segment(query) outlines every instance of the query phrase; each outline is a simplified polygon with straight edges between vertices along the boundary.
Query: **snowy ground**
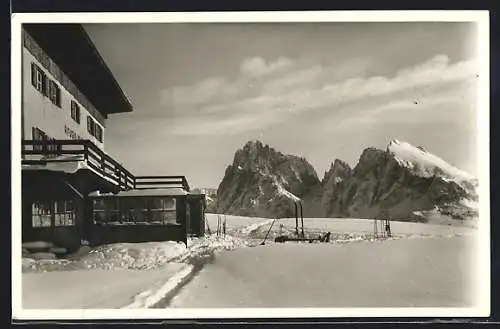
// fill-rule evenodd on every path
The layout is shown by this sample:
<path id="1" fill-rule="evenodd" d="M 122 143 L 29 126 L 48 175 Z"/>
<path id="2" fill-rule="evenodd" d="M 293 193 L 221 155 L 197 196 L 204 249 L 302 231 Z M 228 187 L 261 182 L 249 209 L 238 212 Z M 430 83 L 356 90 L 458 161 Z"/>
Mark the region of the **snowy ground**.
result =
<path id="1" fill-rule="evenodd" d="M 171 301 L 168 306 L 176 308 L 275 307 L 471 307 L 473 303 L 469 272 L 472 267 L 470 254 L 472 250 L 468 236 L 449 238 L 411 239 L 337 245 L 321 244 L 287 244 L 259 246 L 251 249 L 242 249 L 219 255 L 210 263 L 183 289 Z"/>
<path id="2" fill-rule="evenodd" d="M 266 219 L 251 219 L 243 220 L 238 218 L 228 226 L 235 235 L 217 236 L 213 235 L 202 238 L 191 238 L 186 249 L 185 244 L 168 241 L 143 243 L 120 243 L 98 247 L 74 259 L 38 260 L 23 258 L 23 275 L 22 286 L 23 308 L 45 309 L 74 308 L 119 308 L 123 307 L 142 308 L 154 305 L 192 273 L 195 267 L 193 263 L 205 255 L 211 255 L 220 251 L 237 249 L 251 245 L 251 240 L 243 238 L 249 232 L 270 221 Z"/>
<path id="3" fill-rule="evenodd" d="M 462 253 L 464 240 L 476 230 L 464 227 L 396 222 L 392 223 L 393 240 L 406 241 L 374 241 L 372 234 L 374 221 L 362 219 L 304 219 L 305 232 L 313 236 L 330 230 L 333 239 L 330 244 L 274 244 L 274 237 L 282 231 L 292 232 L 295 225 L 295 219 L 281 219 L 275 222 L 265 246 L 258 246 L 268 231 L 273 220 L 268 219 L 220 215 L 221 220 L 226 222 L 226 236 L 216 236 L 217 224 L 217 214 L 208 214 L 207 219 L 212 235 L 202 238 L 190 239 L 188 248 L 183 244 L 173 242 L 123 243 L 99 247 L 75 259 L 69 260 L 39 260 L 23 259 L 23 298 L 24 308 L 114 308 L 124 307 L 141 308 L 170 304 L 172 290 L 187 283 L 171 306 L 191 306 L 210 302 L 202 307 L 219 305 L 211 302 L 210 298 L 220 298 L 209 294 L 195 302 L 185 294 L 198 296 L 205 288 L 199 291 L 200 285 L 215 288 L 227 281 L 230 289 L 258 290 L 263 289 L 274 282 L 276 287 L 285 288 L 285 284 L 290 284 L 294 292 L 306 277 L 305 285 L 311 284 L 308 290 L 315 291 L 321 282 L 335 286 L 345 278 L 353 276 L 354 280 L 361 280 L 362 274 L 377 271 L 390 275 L 379 275 L 375 285 L 381 289 L 391 281 L 409 273 L 403 267 L 414 262 L 423 262 L 423 267 L 429 269 L 429 273 L 415 278 L 413 282 L 434 281 L 427 285 L 443 297 L 443 302 L 460 303 L 464 300 L 451 295 L 446 285 L 456 283 L 462 270 L 454 257 Z M 257 275 L 254 282 L 250 280 L 246 288 L 235 282 L 239 276 L 250 278 L 261 267 L 267 276 Z M 216 263 L 204 267 L 197 278 L 187 284 L 194 272 L 200 270 L 200 259 L 207 255 Z M 255 299 L 243 296 L 241 301 L 251 304 L 274 303 L 264 295 Z M 309 268 L 312 274 L 304 276 L 296 282 L 282 279 L 300 272 L 300 268 Z M 226 292 L 219 292 L 221 296 L 220 303 L 241 305 L 240 301 L 224 297 Z M 364 247 L 354 247 L 354 244 L 332 245 L 337 242 L 365 241 Z M 407 287 L 403 280 L 393 285 L 394 291 Z M 318 298 L 318 303 L 327 301 L 335 305 L 336 301 L 325 297 Z M 408 294 L 403 289 L 402 296 L 391 300 L 396 302 Z M 273 272 L 270 265 L 284 269 Z M 446 271 L 440 278 L 433 278 L 441 271 Z M 222 263 L 221 279 L 214 279 L 221 270 Z M 438 269 L 436 264 L 442 264 L 446 268 Z M 234 270 L 224 272 L 227 265 Z M 318 266 L 323 269 L 319 272 L 314 269 Z M 455 289 L 455 295 L 464 289 Z M 229 253 L 221 251 L 237 250 Z M 289 296 L 292 303 L 295 297 Z M 441 301 L 437 297 L 431 300 Z"/>
<path id="4" fill-rule="evenodd" d="M 56 271 L 41 273 L 29 273 L 23 274 L 23 292 L 22 301 L 24 309 L 83 309 L 88 308 L 111 309 L 122 308 L 135 302 L 138 305 L 144 305 L 145 298 L 154 296 L 154 292 L 160 290 L 167 280 L 190 265 L 173 263 L 160 269 L 148 271 L 119 269 L 113 271 L 97 269 L 78 271 Z"/>

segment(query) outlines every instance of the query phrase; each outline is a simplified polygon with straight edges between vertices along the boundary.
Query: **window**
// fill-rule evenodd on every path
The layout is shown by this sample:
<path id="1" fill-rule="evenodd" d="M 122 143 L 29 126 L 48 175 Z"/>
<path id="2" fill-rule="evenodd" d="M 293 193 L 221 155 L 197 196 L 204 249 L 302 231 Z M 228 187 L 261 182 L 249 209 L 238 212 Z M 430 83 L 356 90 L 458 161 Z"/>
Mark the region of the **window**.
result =
<path id="1" fill-rule="evenodd" d="M 91 116 L 87 116 L 87 130 L 93 137 L 95 134 L 95 123 Z"/>
<path id="2" fill-rule="evenodd" d="M 59 200 L 55 202 L 55 226 L 75 226 L 75 220 L 76 214 L 74 206 L 73 200 Z"/>
<path id="3" fill-rule="evenodd" d="M 93 200 L 93 208 L 94 222 L 105 223 L 111 222 L 116 223 L 121 221 L 119 210 L 117 204 L 117 198 L 99 198 Z"/>
<path id="4" fill-rule="evenodd" d="M 36 127 L 32 127 L 32 139 L 35 141 L 47 141 L 48 139 L 47 135 L 41 130 L 40 129 Z M 42 152 L 45 148 L 45 145 L 34 145 L 33 148 L 36 151 Z"/>
<path id="5" fill-rule="evenodd" d="M 53 138 L 49 138 L 49 136 L 44 132 L 40 129 L 36 127 L 32 127 L 32 139 L 36 141 L 43 141 L 44 143 L 36 145 L 33 146 L 33 150 L 44 153 L 49 153 L 56 156 L 56 155 L 61 153 L 61 145 L 58 145 L 54 143 L 50 143 L 51 141 L 55 141 L 55 139 Z"/>
<path id="6" fill-rule="evenodd" d="M 75 224 L 76 213 L 75 210 L 73 200 L 60 200 L 56 201 L 37 201 L 32 204 L 32 227 L 48 227 L 52 226 L 52 217 L 54 217 L 54 226 L 74 226 Z"/>
<path id="7" fill-rule="evenodd" d="M 176 199 L 172 197 L 118 197 L 103 197 L 94 199 L 93 204 L 93 211 L 94 221 L 103 224 L 131 224 L 140 223 L 145 224 L 152 223 L 157 224 L 176 223 L 177 218 L 176 213 Z"/>
<path id="8" fill-rule="evenodd" d="M 100 125 L 96 124 L 95 125 L 95 136 L 98 141 L 102 143 L 103 141 L 103 131 Z"/>
<path id="9" fill-rule="evenodd" d="M 103 141 L 103 130 L 101 126 L 95 122 L 93 118 L 91 116 L 87 116 L 87 130 L 92 136 L 96 137 L 97 140 L 102 143 Z"/>
<path id="10" fill-rule="evenodd" d="M 79 124 L 80 124 L 80 108 L 78 104 L 73 100 L 71 100 L 71 118 L 76 122 Z"/>
<path id="11" fill-rule="evenodd" d="M 156 197 L 154 198 L 147 198 L 147 206 L 148 220 L 152 222 L 160 223 L 175 223 L 177 218 L 176 215 L 176 199 L 172 197 Z"/>
<path id="12" fill-rule="evenodd" d="M 61 107 L 61 96 L 60 89 L 56 82 L 52 80 L 50 80 L 49 83 L 49 98 L 51 99 L 52 103 L 59 107 Z"/>
<path id="13" fill-rule="evenodd" d="M 52 205 L 50 201 L 37 201 L 32 204 L 32 227 L 51 227 L 52 209 Z"/>
<path id="14" fill-rule="evenodd" d="M 48 96 L 47 85 L 47 76 L 39 66 L 33 63 L 31 65 L 31 76 L 32 84 L 37 90 L 43 94 L 43 95 Z"/>

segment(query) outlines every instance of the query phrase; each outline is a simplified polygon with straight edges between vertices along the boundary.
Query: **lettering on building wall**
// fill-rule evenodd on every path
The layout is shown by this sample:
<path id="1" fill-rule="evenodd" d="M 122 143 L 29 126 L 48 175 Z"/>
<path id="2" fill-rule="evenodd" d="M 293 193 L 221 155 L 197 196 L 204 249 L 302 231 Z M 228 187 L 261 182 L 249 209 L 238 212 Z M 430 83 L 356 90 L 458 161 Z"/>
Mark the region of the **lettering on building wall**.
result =
<path id="1" fill-rule="evenodd" d="M 74 140 L 79 140 L 84 139 L 75 132 L 67 126 L 65 124 L 64 131 L 65 129 L 65 134 L 69 137 Z"/>

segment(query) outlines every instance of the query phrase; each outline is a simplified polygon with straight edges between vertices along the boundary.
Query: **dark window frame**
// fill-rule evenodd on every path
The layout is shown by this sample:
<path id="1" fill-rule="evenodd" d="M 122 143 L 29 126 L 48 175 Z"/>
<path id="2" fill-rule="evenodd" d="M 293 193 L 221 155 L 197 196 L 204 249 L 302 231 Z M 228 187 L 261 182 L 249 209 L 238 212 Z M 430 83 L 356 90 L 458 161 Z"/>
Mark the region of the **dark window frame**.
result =
<path id="1" fill-rule="evenodd" d="M 93 118 L 89 115 L 87 117 L 87 131 L 90 135 L 95 136 L 95 123 Z"/>
<path id="2" fill-rule="evenodd" d="M 79 124 L 81 123 L 81 113 L 79 104 L 76 101 L 72 100 L 71 99 L 70 106 L 71 107 L 70 110 L 71 118 L 76 122 Z"/>
<path id="3" fill-rule="evenodd" d="M 75 207 L 76 202 L 72 199 L 56 200 L 37 200 L 32 203 L 32 228 L 57 227 L 76 227 L 76 222 L 77 212 Z"/>
<path id="4" fill-rule="evenodd" d="M 46 142 L 42 145 L 34 145 L 33 148 L 36 151 L 40 152 L 45 153 L 49 151 L 55 156 L 56 156 L 62 152 L 62 150 L 61 145 L 57 145 L 53 143 L 50 143 L 50 141 L 54 141 L 57 139 L 49 137 L 44 131 L 37 127 L 32 127 L 32 140 L 37 140 Z"/>
<path id="5" fill-rule="evenodd" d="M 37 228 L 52 227 L 52 201 L 44 200 L 40 200 L 38 201 L 34 201 L 31 206 L 32 208 L 32 227 Z"/>
<path id="6" fill-rule="evenodd" d="M 67 199 L 63 200 L 58 200 L 54 201 L 54 213 L 55 223 L 54 221 L 56 227 L 61 227 L 76 226 L 76 210 L 75 203 L 73 199 Z"/>
<path id="7" fill-rule="evenodd" d="M 47 141 L 48 139 L 48 137 L 46 133 L 42 130 L 37 127 L 32 127 L 32 140 L 40 141 Z M 33 148 L 36 151 L 43 152 L 44 150 L 44 146 L 42 145 L 34 145 Z"/>
<path id="8" fill-rule="evenodd" d="M 167 224 L 177 224 L 177 198 L 170 196 L 152 196 L 150 197 L 109 197 L 97 198 L 93 200 L 93 210 L 92 210 L 94 222 L 101 224 L 113 224 L 114 222 L 129 223 L 149 223 L 166 225 Z"/>
<path id="9" fill-rule="evenodd" d="M 102 143 L 103 141 L 103 130 L 101 126 L 95 122 L 94 123 L 95 129 L 94 127 L 95 132 L 95 136 L 98 141 Z"/>
<path id="10" fill-rule="evenodd" d="M 60 108 L 61 108 L 61 92 L 60 88 L 57 83 L 53 80 L 49 80 L 49 97 L 53 104 L 54 104 Z"/>
<path id="11" fill-rule="evenodd" d="M 46 74 L 38 65 L 33 62 L 31 64 L 31 80 L 33 87 L 40 92 L 45 96 L 49 95 L 48 85 L 47 81 L 48 79 Z"/>

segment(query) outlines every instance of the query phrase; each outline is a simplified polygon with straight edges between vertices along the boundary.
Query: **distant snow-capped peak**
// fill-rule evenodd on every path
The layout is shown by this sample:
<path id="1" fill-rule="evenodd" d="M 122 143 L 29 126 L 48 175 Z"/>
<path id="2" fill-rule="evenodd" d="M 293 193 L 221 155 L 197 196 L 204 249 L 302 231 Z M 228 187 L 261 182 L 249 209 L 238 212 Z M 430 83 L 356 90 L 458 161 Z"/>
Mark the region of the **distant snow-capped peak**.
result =
<path id="1" fill-rule="evenodd" d="M 387 151 L 393 155 L 395 160 L 401 165 L 410 169 L 417 175 L 425 177 L 429 177 L 434 175 L 443 176 L 446 178 L 459 181 L 471 181 L 475 180 L 475 177 L 464 171 L 452 165 L 435 155 L 427 151 L 422 147 L 416 147 L 406 142 L 395 139 L 388 144 Z"/>

